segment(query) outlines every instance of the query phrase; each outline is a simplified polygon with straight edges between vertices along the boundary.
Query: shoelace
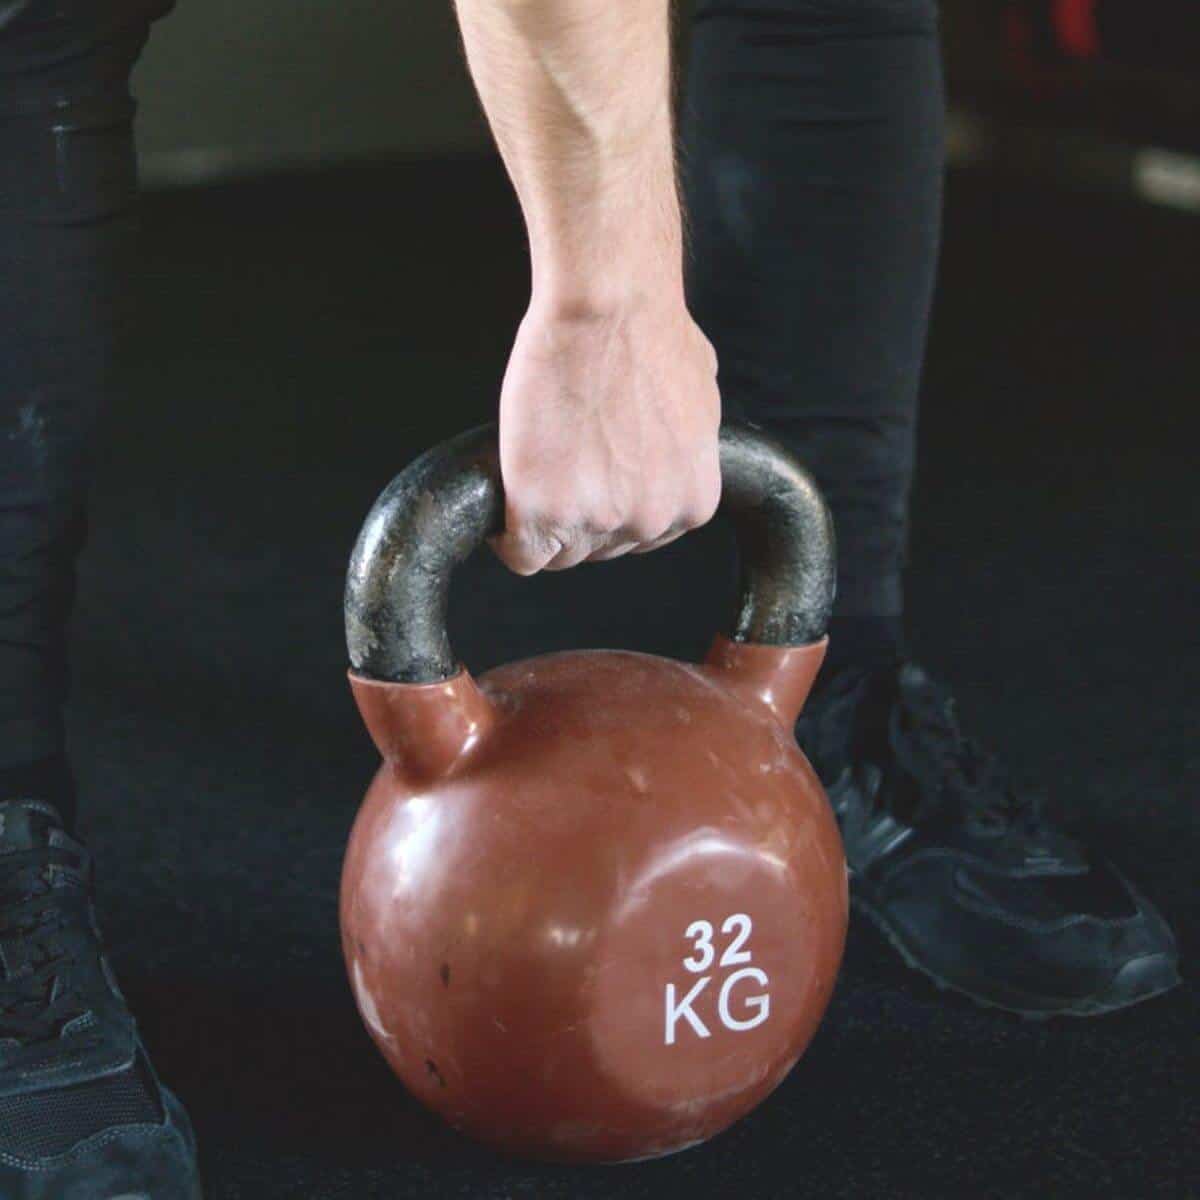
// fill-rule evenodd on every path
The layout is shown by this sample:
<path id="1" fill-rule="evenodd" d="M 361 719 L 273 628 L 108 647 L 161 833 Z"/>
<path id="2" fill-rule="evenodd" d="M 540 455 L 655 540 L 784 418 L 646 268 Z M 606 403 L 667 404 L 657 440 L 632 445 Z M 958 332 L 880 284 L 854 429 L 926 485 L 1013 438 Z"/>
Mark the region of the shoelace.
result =
<path id="1" fill-rule="evenodd" d="M 0 858 L 0 942 L 20 944 L 20 966 L 6 978 L 0 978 L 0 1042 L 13 1039 L 24 1046 L 56 1037 L 67 1022 L 87 1012 L 87 1005 L 67 979 L 71 956 L 62 936 L 72 921 L 62 890 L 52 884 L 56 872 L 65 871 L 68 878 L 79 877 L 86 861 L 66 847 L 57 847 L 6 854 Z"/>
<path id="2" fill-rule="evenodd" d="M 901 679 L 890 720 L 890 732 L 894 750 L 919 783 L 920 800 L 910 819 L 916 824 L 951 806 L 963 812 L 971 825 L 980 831 L 998 835 L 1013 832 L 1031 834 L 1042 828 L 1042 799 L 1038 794 L 1017 790 L 997 756 L 963 734 L 958 722 L 954 699 L 945 688 L 924 676 L 916 683 Z"/>

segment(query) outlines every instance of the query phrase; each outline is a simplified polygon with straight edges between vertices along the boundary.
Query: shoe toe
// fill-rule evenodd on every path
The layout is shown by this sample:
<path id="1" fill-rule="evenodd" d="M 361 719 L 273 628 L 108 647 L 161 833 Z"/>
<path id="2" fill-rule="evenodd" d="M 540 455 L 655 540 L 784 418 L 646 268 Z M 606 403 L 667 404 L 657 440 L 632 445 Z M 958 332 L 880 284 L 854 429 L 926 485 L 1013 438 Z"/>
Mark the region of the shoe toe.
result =
<path id="1" fill-rule="evenodd" d="M 908 961 L 942 985 L 963 992 L 981 1003 L 1029 1016 L 1096 1015 L 1121 1009 L 1166 992 L 1179 982 L 1177 950 L 1172 932 L 1157 908 L 1109 864 L 1098 864 L 1084 874 L 1005 872 L 979 861 L 965 861 L 933 852 L 912 858 L 891 874 L 887 890 L 872 888 L 870 881 L 857 880 L 851 885 L 860 904 Z"/>
<path id="2" fill-rule="evenodd" d="M 1181 982 L 1176 959 L 1173 954 L 1155 953 L 1131 959 L 1116 972 L 1107 991 L 1098 997 L 1097 1011 L 1110 1011 L 1131 1006 L 1169 991 Z"/>
<path id="3" fill-rule="evenodd" d="M 1126 878 L 1108 863 L 1108 870 L 1121 881 L 1135 909 L 1135 915 L 1120 923 L 1111 953 L 1113 968 L 1107 989 L 1096 996 L 1097 1011 L 1106 1011 L 1126 1007 L 1170 990 L 1180 982 L 1177 944 L 1171 928 L 1159 910 Z"/>

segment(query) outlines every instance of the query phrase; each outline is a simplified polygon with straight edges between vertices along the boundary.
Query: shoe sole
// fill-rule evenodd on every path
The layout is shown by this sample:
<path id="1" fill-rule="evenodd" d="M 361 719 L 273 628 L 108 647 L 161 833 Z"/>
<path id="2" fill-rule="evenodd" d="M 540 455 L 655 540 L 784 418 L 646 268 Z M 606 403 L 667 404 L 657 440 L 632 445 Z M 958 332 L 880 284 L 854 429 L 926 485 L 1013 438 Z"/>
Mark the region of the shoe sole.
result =
<path id="1" fill-rule="evenodd" d="M 960 981 L 938 974 L 917 956 L 894 925 L 867 898 L 852 894 L 851 901 L 853 908 L 867 916 L 898 954 L 907 966 L 925 976 L 940 990 L 948 990 L 964 996 L 979 1007 L 1008 1012 L 1030 1021 L 1044 1021 L 1056 1016 L 1093 1017 L 1115 1012 L 1167 993 L 1181 982 L 1176 961 L 1167 954 L 1146 955 L 1130 961 L 1114 974 L 1104 994 L 1083 999 L 1036 996 L 1008 989 L 1009 1000 L 986 996 Z"/>

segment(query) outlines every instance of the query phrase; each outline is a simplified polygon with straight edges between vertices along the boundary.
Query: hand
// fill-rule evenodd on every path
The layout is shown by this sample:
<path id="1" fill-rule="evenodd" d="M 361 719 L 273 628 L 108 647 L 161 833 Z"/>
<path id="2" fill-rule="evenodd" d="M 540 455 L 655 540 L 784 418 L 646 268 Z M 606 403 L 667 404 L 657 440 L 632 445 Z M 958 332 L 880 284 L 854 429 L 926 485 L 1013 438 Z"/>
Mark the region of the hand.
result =
<path id="1" fill-rule="evenodd" d="M 515 572 L 526 575 L 658 548 L 710 520 L 721 496 L 718 442 L 720 414 L 716 354 L 680 299 L 632 302 L 606 313 L 545 311 L 535 300 L 520 326 L 506 372 L 500 403 L 500 459 L 506 495 L 506 530 L 492 541 L 496 553 Z"/>

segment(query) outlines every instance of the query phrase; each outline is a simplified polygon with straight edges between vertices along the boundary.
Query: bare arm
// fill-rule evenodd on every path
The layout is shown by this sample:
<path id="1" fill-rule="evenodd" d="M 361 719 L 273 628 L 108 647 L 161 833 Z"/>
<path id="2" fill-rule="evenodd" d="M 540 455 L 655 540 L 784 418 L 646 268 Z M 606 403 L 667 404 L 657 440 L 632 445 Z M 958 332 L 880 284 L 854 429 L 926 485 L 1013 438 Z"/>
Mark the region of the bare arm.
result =
<path id="1" fill-rule="evenodd" d="M 496 549 L 510 566 L 524 573 L 654 547 L 709 519 L 718 499 L 717 436 L 719 409 L 713 350 L 689 316 L 683 294 L 681 221 L 675 181 L 670 102 L 668 0 L 457 0 L 470 69 L 524 213 L 530 244 L 533 294 L 512 353 L 501 398 L 501 454 L 508 501 L 507 528 Z"/>

